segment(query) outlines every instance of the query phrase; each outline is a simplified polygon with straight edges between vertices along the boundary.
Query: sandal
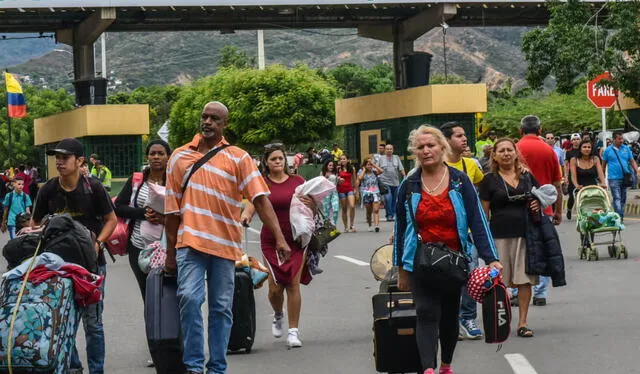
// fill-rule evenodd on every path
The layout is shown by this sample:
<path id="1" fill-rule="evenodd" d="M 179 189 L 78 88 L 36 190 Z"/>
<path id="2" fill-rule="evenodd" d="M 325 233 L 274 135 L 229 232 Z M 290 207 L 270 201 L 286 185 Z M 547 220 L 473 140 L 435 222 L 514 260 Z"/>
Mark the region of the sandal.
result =
<path id="1" fill-rule="evenodd" d="M 349 230 L 349 232 L 354 233 L 356 233 L 356 229 L 352 226 Z"/>
<path id="2" fill-rule="evenodd" d="M 517 336 L 525 338 L 530 338 L 534 336 L 533 331 L 527 327 L 525 326 L 518 328 L 517 332 Z"/>

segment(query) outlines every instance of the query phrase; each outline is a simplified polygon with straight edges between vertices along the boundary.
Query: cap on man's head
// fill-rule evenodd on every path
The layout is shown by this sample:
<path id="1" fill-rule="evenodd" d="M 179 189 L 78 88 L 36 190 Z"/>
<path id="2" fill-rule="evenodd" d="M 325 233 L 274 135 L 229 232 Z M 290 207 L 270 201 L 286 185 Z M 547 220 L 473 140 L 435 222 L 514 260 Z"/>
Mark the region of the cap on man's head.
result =
<path id="1" fill-rule="evenodd" d="M 498 134 L 494 131 L 492 130 L 488 132 L 489 137 L 490 136 L 496 135 Z"/>
<path id="2" fill-rule="evenodd" d="M 66 138 L 61 141 L 52 149 L 48 149 L 46 153 L 51 156 L 58 154 L 70 155 L 74 155 L 78 157 L 84 156 L 84 148 L 82 144 L 77 140 L 73 138 Z"/>
<path id="3" fill-rule="evenodd" d="M 575 134 L 572 134 L 570 139 L 573 140 L 581 140 L 582 138 L 581 134 L 577 133 L 573 133 Z"/>
<path id="4" fill-rule="evenodd" d="M 541 126 L 540 120 L 537 116 L 533 115 L 528 115 L 524 117 L 523 117 L 520 124 L 521 129 L 526 132 L 528 130 L 535 130 L 540 128 Z"/>

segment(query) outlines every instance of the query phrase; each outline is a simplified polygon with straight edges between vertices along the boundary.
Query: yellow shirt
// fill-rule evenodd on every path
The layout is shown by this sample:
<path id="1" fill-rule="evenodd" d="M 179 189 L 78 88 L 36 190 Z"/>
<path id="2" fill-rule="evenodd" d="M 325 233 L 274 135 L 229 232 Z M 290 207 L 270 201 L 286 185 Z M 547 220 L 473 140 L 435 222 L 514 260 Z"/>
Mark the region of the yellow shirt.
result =
<path id="1" fill-rule="evenodd" d="M 338 148 L 336 149 L 331 151 L 331 153 L 333 157 L 334 161 L 338 161 L 340 158 L 344 153 L 342 149 Z"/>
<path id="2" fill-rule="evenodd" d="M 455 163 L 447 162 L 448 165 L 453 167 L 461 171 L 465 172 L 474 185 L 478 185 L 483 180 L 484 176 L 483 172 L 480 169 L 474 160 L 470 158 L 461 157 L 459 161 Z M 464 161 L 464 167 L 462 166 Z"/>

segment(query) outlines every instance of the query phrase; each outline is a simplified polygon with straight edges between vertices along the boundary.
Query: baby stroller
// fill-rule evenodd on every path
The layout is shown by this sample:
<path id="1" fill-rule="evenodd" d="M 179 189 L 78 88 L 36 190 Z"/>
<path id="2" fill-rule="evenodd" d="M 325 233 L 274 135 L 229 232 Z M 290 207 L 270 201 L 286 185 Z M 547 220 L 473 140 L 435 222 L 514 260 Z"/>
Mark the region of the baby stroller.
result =
<path id="1" fill-rule="evenodd" d="M 599 257 L 598 251 L 596 245 L 608 245 L 607 249 L 610 257 L 619 259 L 623 257 L 628 259 L 628 252 L 623 242 L 621 232 L 624 228 L 619 215 L 615 211 L 612 206 L 607 191 L 600 186 L 585 186 L 576 193 L 577 219 L 577 230 L 580 234 L 580 246 L 578 250 L 579 259 L 585 259 L 589 261 L 597 261 Z M 596 236 L 606 236 L 612 234 L 612 239 L 600 242 L 595 241 Z"/>

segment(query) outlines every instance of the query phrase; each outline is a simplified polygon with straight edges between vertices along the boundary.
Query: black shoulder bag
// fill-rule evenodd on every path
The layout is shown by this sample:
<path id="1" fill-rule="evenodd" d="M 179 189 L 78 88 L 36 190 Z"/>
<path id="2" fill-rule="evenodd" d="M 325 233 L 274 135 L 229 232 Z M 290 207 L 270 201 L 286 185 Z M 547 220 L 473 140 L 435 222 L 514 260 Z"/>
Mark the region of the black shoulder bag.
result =
<path id="1" fill-rule="evenodd" d="M 424 243 L 420 234 L 411 203 L 411 192 L 407 192 L 407 199 L 409 208 L 410 217 L 418 238 L 417 246 L 414 261 L 414 272 L 424 283 L 442 288 L 453 290 L 460 287 L 466 283 L 469 275 L 469 263 L 465 256 L 459 252 L 452 250 L 444 244 L 439 242 L 435 243 L 428 242 Z"/>
<path id="2" fill-rule="evenodd" d="M 625 172 L 625 169 L 618 154 L 618 151 L 617 151 L 614 146 L 613 150 L 619 163 L 620 164 L 623 175 L 622 187 L 632 187 L 633 185 L 633 177 L 631 173 L 629 173 Z"/>
<path id="3" fill-rule="evenodd" d="M 182 187 L 183 194 L 185 191 L 189 181 L 195 172 L 216 155 L 220 151 L 229 146 L 230 145 L 226 144 L 211 150 L 197 161 L 192 167 Z"/>

